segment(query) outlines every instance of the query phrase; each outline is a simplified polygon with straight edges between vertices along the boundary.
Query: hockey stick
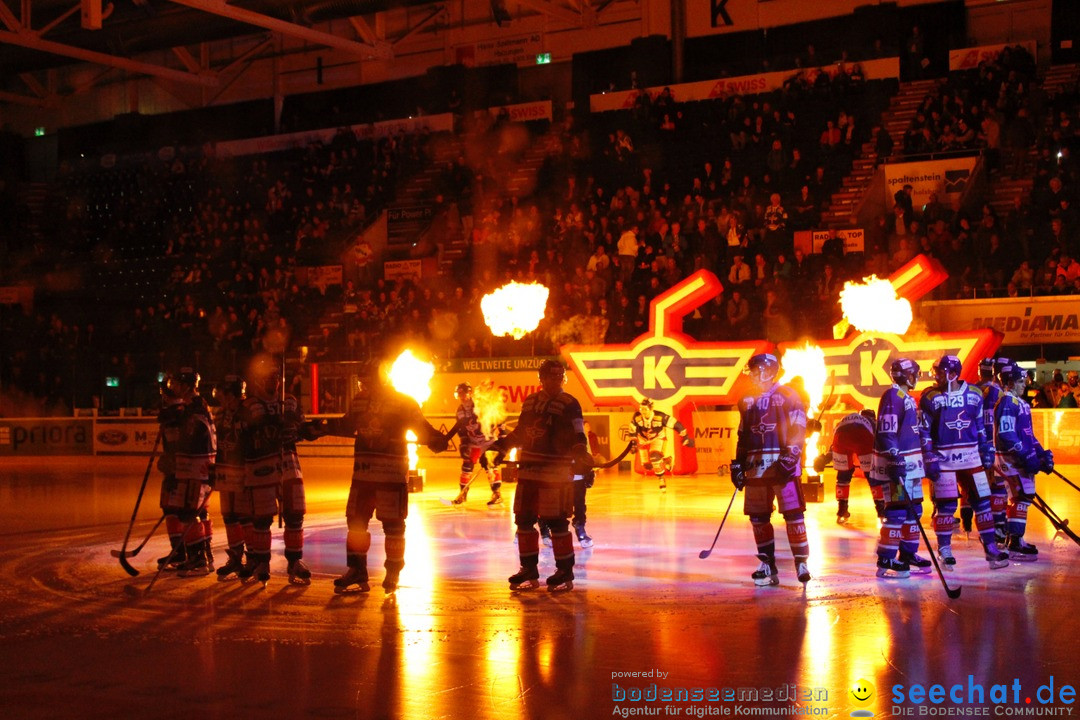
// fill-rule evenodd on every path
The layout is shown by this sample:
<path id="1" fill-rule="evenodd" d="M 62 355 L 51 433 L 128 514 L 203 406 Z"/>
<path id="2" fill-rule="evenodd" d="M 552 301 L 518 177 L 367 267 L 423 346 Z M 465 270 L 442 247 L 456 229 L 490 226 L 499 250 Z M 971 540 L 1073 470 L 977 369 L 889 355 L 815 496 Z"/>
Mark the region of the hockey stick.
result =
<path id="1" fill-rule="evenodd" d="M 126 549 L 133 529 L 144 492 L 148 482 L 150 472 L 152 468 L 155 455 L 161 439 L 161 432 L 160 428 L 155 438 L 154 443 L 137 497 L 136 501 L 122 547 L 118 556 L 121 567 L 132 577 L 137 576 L 140 572 L 128 563 Z M 157 524 L 153 529 L 156 530 Z"/>
<path id="2" fill-rule="evenodd" d="M 701 551 L 699 554 L 699 559 L 704 559 L 708 558 L 713 550 L 714 549 L 734 502 L 739 490 L 737 487 L 732 496 L 719 528 L 709 549 Z"/>
<path id="3" fill-rule="evenodd" d="M 923 539 L 929 552 L 931 559 L 947 595 L 951 599 L 957 599 L 961 596 L 962 587 L 950 588 L 945 578 L 935 553 L 931 550 L 932 546 L 920 519 L 916 515 L 915 519 Z"/>
<path id="4" fill-rule="evenodd" d="M 135 549 L 128 551 L 116 550 L 114 549 L 110 551 L 113 557 L 120 558 L 129 558 L 137 556 L 145 546 L 160 526 L 166 517 L 162 515 L 141 542 Z M 135 575 L 139 574 L 136 570 Z"/>
<path id="5" fill-rule="evenodd" d="M 486 472 L 486 468 L 478 467 L 474 472 L 463 488 L 459 487 L 459 495 L 462 489 L 463 489 L 467 491 L 471 486 L 474 481 L 480 474 L 482 469 Z M 440 496 L 438 499 L 444 506 L 454 506 L 453 502 Z"/>
<path id="6" fill-rule="evenodd" d="M 1059 534 L 1063 534 L 1068 537 L 1080 546 L 1080 537 L 1069 526 L 1069 520 L 1061 518 L 1046 502 L 1041 496 L 1035 493 L 1035 501 L 1031 504 L 1041 511 L 1048 519 Z"/>
<path id="7" fill-rule="evenodd" d="M 1058 477 L 1068 485 L 1074 489 L 1080 492 L 1080 486 L 1075 484 L 1062 474 L 1055 469 L 1050 472 Z"/>
<path id="8" fill-rule="evenodd" d="M 631 440 L 627 444 L 626 448 L 615 458 L 612 460 L 602 464 L 594 466 L 592 469 L 597 470 L 607 469 L 616 465 L 626 457 L 635 445 L 635 441 Z"/>

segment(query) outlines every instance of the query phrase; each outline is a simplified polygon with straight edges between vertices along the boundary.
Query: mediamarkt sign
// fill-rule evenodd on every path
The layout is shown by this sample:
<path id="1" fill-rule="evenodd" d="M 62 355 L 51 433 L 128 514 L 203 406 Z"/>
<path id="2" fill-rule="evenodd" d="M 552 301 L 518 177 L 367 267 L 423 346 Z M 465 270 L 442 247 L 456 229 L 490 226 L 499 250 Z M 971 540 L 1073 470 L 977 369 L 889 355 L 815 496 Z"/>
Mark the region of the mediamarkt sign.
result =
<path id="1" fill-rule="evenodd" d="M 565 347 L 561 349 L 593 403 L 598 406 L 633 406 L 647 397 L 677 418 L 693 433 L 693 410 L 704 404 L 733 404 L 749 390 L 742 373 L 751 356 L 774 349 L 768 340 L 733 342 L 698 342 L 683 332 L 683 318 L 722 292 L 723 286 L 713 273 L 701 269 L 651 302 L 649 331 L 628 344 Z M 830 374 L 830 394 L 867 407 L 875 407 L 882 393 L 891 385 L 888 369 L 894 358 L 910 357 L 925 371 L 944 354 L 956 354 L 965 365 L 964 379 L 977 379 L 977 361 L 997 350 L 1002 336 L 990 328 L 971 331 L 900 336 L 888 333 L 858 332 L 842 338 L 817 341 L 825 353 L 826 367 Z M 914 300 L 944 280 L 946 276 L 938 264 L 921 254 L 889 278 L 900 296 Z M 698 471 L 695 451 L 674 442 L 674 473 L 687 474 Z M 798 344 L 781 344 L 779 353 Z"/>

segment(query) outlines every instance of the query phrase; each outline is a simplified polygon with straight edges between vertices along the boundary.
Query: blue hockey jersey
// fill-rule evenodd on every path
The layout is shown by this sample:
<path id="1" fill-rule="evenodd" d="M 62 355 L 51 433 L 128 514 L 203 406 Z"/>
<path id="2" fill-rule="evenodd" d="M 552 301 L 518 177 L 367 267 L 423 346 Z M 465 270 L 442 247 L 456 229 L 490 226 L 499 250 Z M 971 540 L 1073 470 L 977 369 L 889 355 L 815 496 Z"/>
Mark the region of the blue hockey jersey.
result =
<path id="1" fill-rule="evenodd" d="M 982 467 L 981 455 L 989 453 L 991 441 L 985 431 L 982 395 L 979 390 L 962 381 L 957 390 L 948 393 L 932 387 L 924 392 L 920 402 L 923 426 L 933 452 L 938 459 L 942 470 L 964 470 Z"/>
<path id="2" fill-rule="evenodd" d="M 1035 472 L 1034 468 L 1024 466 L 1038 462 L 1043 453 L 1043 448 L 1033 432 L 1030 408 L 1026 402 L 1010 393 L 1005 393 L 998 402 L 995 411 L 995 445 L 998 452 L 996 466 L 1000 472 L 1011 475 L 1020 470 L 1028 474 Z"/>
<path id="3" fill-rule="evenodd" d="M 926 438 L 920 421 L 918 404 L 908 391 L 895 384 L 881 396 L 878 408 L 871 476 L 872 480 L 883 482 L 891 480 L 887 470 L 891 464 L 902 462 L 905 467 L 905 480 L 921 481 L 924 476 L 924 462 L 923 453 Z"/>
<path id="4" fill-rule="evenodd" d="M 804 450 L 807 418 L 805 406 L 797 393 L 788 387 L 777 384 L 760 395 L 748 395 L 739 402 L 740 421 L 735 459 L 742 463 L 748 480 L 755 480 L 785 482 L 792 476 L 780 468 L 777 462 L 782 452 L 788 451 L 798 456 L 801 461 Z M 795 477 L 801 474 L 801 462 L 794 472 Z"/>

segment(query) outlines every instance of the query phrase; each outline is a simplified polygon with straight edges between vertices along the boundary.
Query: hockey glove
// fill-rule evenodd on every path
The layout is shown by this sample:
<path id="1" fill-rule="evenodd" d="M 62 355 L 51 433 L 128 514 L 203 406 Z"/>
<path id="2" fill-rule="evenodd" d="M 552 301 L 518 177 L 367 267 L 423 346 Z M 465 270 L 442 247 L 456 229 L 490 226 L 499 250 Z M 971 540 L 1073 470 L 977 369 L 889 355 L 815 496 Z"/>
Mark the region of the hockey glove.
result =
<path id="1" fill-rule="evenodd" d="M 695 447 L 695 442 L 693 438 L 688 435 L 682 435 L 682 443 L 684 447 L 693 448 Z"/>
<path id="2" fill-rule="evenodd" d="M 746 481 L 745 469 L 743 463 L 739 461 L 732 461 L 730 466 L 731 476 L 731 480 L 737 491 L 741 490 L 745 487 Z"/>
<path id="3" fill-rule="evenodd" d="M 216 477 L 216 470 L 215 466 L 211 465 L 208 472 L 208 478 L 206 483 L 210 489 L 214 489 L 216 485 L 217 478 Z"/>
<path id="4" fill-rule="evenodd" d="M 1040 466 L 1040 471 L 1049 474 L 1053 472 L 1054 468 L 1054 460 L 1052 451 L 1048 450 L 1043 450 L 1039 458 Z"/>
<path id="5" fill-rule="evenodd" d="M 799 474 L 800 464 L 800 456 L 797 448 L 789 447 L 781 453 L 777 462 L 780 469 L 787 477 L 795 477 Z"/>
<path id="6" fill-rule="evenodd" d="M 588 448 L 583 445 L 576 445 L 572 450 L 571 456 L 573 464 L 579 471 L 583 471 L 587 469 L 591 469 L 595 463 L 593 456 L 589 453 Z"/>
<path id="7" fill-rule="evenodd" d="M 307 441 L 312 441 L 316 440 L 324 434 L 325 426 L 325 421 L 321 420 L 312 420 L 304 422 L 300 427 L 299 432 L 300 439 Z"/>
<path id="8" fill-rule="evenodd" d="M 284 423 L 281 428 L 280 437 L 282 444 L 293 444 L 300 438 L 300 431 L 296 424 L 292 423 Z"/>
<path id="9" fill-rule="evenodd" d="M 980 459 L 984 468 L 989 469 L 993 467 L 995 459 L 995 450 L 991 447 L 980 449 Z"/>
<path id="10" fill-rule="evenodd" d="M 446 451 L 449 446 L 449 439 L 444 435 L 438 434 L 428 441 L 427 446 L 433 453 L 440 453 Z"/>
<path id="11" fill-rule="evenodd" d="M 816 433 L 820 433 L 822 430 L 822 426 L 821 422 L 817 419 L 807 419 L 806 432 L 809 434 Z"/>
<path id="12" fill-rule="evenodd" d="M 1033 474 L 1037 472 L 1042 468 L 1038 454 L 1034 450 L 1030 450 L 1022 456 L 1019 461 L 1020 467 L 1027 473 Z"/>
<path id="13" fill-rule="evenodd" d="M 892 482 L 901 486 L 906 478 L 906 463 L 901 459 L 897 458 L 890 461 L 886 467 L 886 473 Z"/>
<path id="14" fill-rule="evenodd" d="M 925 476 L 933 482 L 937 482 L 941 478 L 940 461 L 936 458 L 926 459 L 924 466 L 924 470 Z"/>
<path id="15" fill-rule="evenodd" d="M 818 455 L 814 461 L 813 466 L 815 473 L 820 475 L 824 470 L 827 466 L 830 458 L 824 455 Z"/>
<path id="16" fill-rule="evenodd" d="M 592 468 L 588 470 L 583 473 L 583 480 L 585 484 L 586 489 L 589 489 L 593 487 L 595 482 L 595 472 Z"/>

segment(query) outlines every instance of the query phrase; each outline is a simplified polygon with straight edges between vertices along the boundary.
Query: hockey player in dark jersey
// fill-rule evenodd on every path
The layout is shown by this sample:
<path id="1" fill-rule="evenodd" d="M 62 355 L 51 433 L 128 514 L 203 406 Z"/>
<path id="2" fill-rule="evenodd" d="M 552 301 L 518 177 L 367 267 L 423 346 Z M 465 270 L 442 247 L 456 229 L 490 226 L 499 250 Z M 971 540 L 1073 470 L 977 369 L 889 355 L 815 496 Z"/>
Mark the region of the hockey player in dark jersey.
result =
<path id="1" fill-rule="evenodd" d="M 654 402 L 646 397 L 639 405 L 639 410 L 631 418 L 631 428 L 637 443 L 638 459 L 645 473 L 651 470 L 659 479 L 659 486 L 662 491 L 666 489 L 665 473 L 667 468 L 665 464 L 666 430 L 670 428 L 680 435 L 682 444 L 687 447 L 694 447 L 694 439 L 690 437 L 686 428 L 677 420 L 666 413 L 654 409 Z"/>
<path id="2" fill-rule="evenodd" d="M 884 392 L 879 402 L 870 481 L 876 495 L 882 498 L 884 516 L 877 549 L 877 576 L 884 578 L 908 578 L 913 568 L 918 572 L 930 572 L 931 561 L 918 556 L 919 539 L 918 520 L 922 515 L 924 455 L 927 446 L 925 434 L 921 425 L 917 403 L 910 393 L 918 382 L 919 366 L 909 358 L 899 358 L 890 365 L 890 374 L 894 384 Z"/>
<path id="3" fill-rule="evenodd" d="M 173 549 L 172 562 L 165 558 L 158 563 L 177 570 L 183 575 L 204 575 L 214 570 L 211 546 L 211 524 L 206 511 L 206 503 L 211 492 L 210 478 L 216 452 L 216 435 L 211 414 L 204 400 L 198 392 L 199 374 L 189 367 L 184 367 L 168 381 L 163 393 L 163 406 L 159 419 L 165 449 L 159 466 L 166 472 L 162 487 L 161 506 L 166 516 L 166 526 Z"/>
<path id="4" fill-rule="evenodd" d="M 833 466 L 837 473 L 835 496 L 838 504 L 837 513 L 837 522 L 844 525 L 850 517 L 849 507 L 850 485 L 856 470 L 861 470 L 863 477 L 869 479 L 873 452 L 876 416 L 873 410 L 868 409 L 857 413 L 853 413 L 842 418 L 834 430 L 830 447 Z M 881 514 L 880 497 L 875 494 L 874 499 L 879 517 Z"/>
<path id="5" fill-rule="evenodd" d="M 1001 386 L 996 377 L 1003 367 L 1012 363 L 1009 359 L 1004 357 L 983 359 L 979 364 L 980 381 L 977 386 L 983 396 L 983 406 L 984 426 L 987 439 L 993 442 L 995 425 L 994 410 L 1003 392 Z M 1008 491 L 1005 481 L 997 476 L 993 465 L 985 468 L 990 486 L 991 494 L 991 509 L 994 518 L 996 539 L 1000 543 L 1006 542 L 1006 511 L 1008 503 Z M 966 496 L 961 499 L 961 519 L 965 532 L 971 532 L 973 512 Z"/>
<path id="6" fill-rule="evenodd" d="M 744 511 L 750 518 L 761 566 L 751 576 L 757 586 L 779 585 L 779 580 L 775 557 L 774 531 L 771 522 L 774 500 L 786 523 L 789 542 L 799 582 L 806 583 L 811 579 L 808 564 L 809 549 L 804 514 L 806 509 L 800 482 L 806 430 L 806 408 L 796 392 L 777 383 L 780 364 L 774 355 L 766 353 L 752 356 L 746 369 L 755 388 L 753 392 L 738 402 L 740 420 L 735 458 L 731 464 L 732 482 L 739 491 L 745 488 Z"/>
<path id="7" fill-rule="evenodd" d="M 962 365 L 957 356 L 945 355 L 934 366 L 937 385 L 926 390 L 920 400 L 923 427 L 930 444 L 930 452 L 926 459 L 926 473 L 932 483 L 935 512 L 934 527 L 938 542 L 938 554 L 944 568 L 953 569 L 956 563 L 951 546 L 959 489 L 961 485 L 974 510 L 976 527 L 983 545 L 986 559 L 991 569 L 1008 566 L 1008 554 L 999 547 L 996 541 L 989 483 L 984 467 L 993 466 L 994 452 L 992 442 L 985 432 L 982 394 L 961 379 Z"/>
<path id="8" fill-rule="evenodd" d="M 574 488 L 573 475 L 591 468 L 593 463 L 584 429 L 584 420 L 579 402 L 562 389 L 565 378 L 565 368 L 557 361 L 545 360 L 538 369 L 541 389 L 525 398 L 516 427 L 507 437 L 496 444 L 501 448 L 520 447 L 518 463 L 518 487 L 515 494 L 514 511 L 521 568 L 508 579 L 512 590 L 531 589 L 538 586 L 539 534 L 537 522 L 542 520 L 550 527 L 556 572 L 546 579 L 549 591 L 568 590 L 573 588 L 574 547 L 568 519 L 573 511 Z"/>
<path id="9" fill-rule="evenodd" d="M 372 363 L 363 367 L 358 376 L 358 393 L 353 397 L 349 411 L 342 417 L 328 420 L 319 433 L 354 438 L 354 461 L 346 514 L 348 530 L 346 538 L 346 572 L 334 580 L 335 592 L 343 593 L 356 588 L 360 593 L 369 591 L 367 556 L 371 542 L 369 526 L 373 514 L 382 524 L 385 547 L 385 574 L 382 586 L 387 593 L 396 592 L 404 563 L 405 541 L 405 525 L 408 514 L 408 482 L 409 463 L 406 438 L 407 431 L 412 430 L 421 442 L 436 454 L 448 448 L 448 439 L 425 419 L 416 400 L 388 386 L 378 365 Z"/>
<path id="10" fill-rule="evenodd" d="M 215 416 L 215 425 L 217 433 L 217 456 L 214 468 L 214 487 L 217 491 L 227 538 L 227 562 L 217 569 L 218 580 L 224 580 L 240 571 L 243 567 L 245 531 L 250 535 L 252 519 L 250 515 L 251 505 L 250 495 L 245 493 L 243 448 L 237 416 L 241 405 L 246 396 L 246 383 L 238 375 L 228 375 L 221 386 L 215 390 L 215 396 L 221 404 Z"/>
<path id="11" fill-rule="evenodd" d="M 1034 476 L 1038 472 L 1052 473 L 1054 469 L 1054 460 L 1052 452 L 1043 448 L 1033 432 L 1030 408 L 1023 398 L 1026 387 L 1026 372 L 1013 362 L 1001 368 L 999 376 L 1004 391 L 995 408 L 996 475 L 1007 483 L 1011 498 L 1008 507 L 1008 553 L 1011 558 L 1020 561 L 1035 561 L 1038 557 L 1038 549 L 1024 540 L 1028 508 L 1035 498 L 1036 489 Z"/>
<path id="12" fill-rule="evenodd" d="M 492 507 L 501 503 L 501 475 L 496 467 L 488 461 L 487 450 L 495 438 L 488 438 L 484 432 L 474 404 L 472 386 L 468 383 L 458 383 L 454 393 L 460 404 L 456 411 L 456 422 L 446 436 L 458 435 L 458 449 L 462 459 L 459 480 L 459 495 L 453 500 L 453 504 L 461 504 L 465 502 L 473 477 L 475 466 L 479 463 L 487 476 L 492 494 L 487 504 Z"/>
<path id="13" fill-rule="evenodd" d="M 303 524 L 306 511 L 306 498 L 296 444 L 299 439 L 314 439 L 313 425 L 306 421 L 295 396 L 282 394 L 280 367 L 268 356 L 254 359 L 248 374 L 247 396 L 241 405 L 235 421 L 238 425 L 245 464 L 245 493 L 249 497 L 252 528 L 250 535 L 245 537 L 248 560 L 237 574 L 243 581 L 254 577 L 265 586 L 270 577 L 271 529 L 274 516 L 280 511 L 284 526 L 284 552 L 287 562 L 289 583 L 310 585 L 311 572 L 303 561 Z"/>

